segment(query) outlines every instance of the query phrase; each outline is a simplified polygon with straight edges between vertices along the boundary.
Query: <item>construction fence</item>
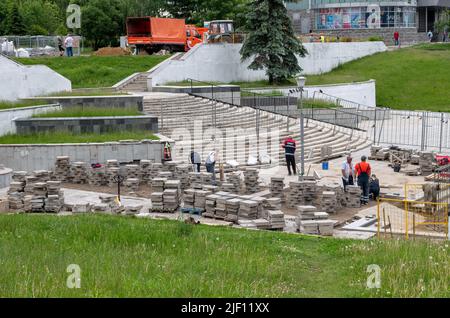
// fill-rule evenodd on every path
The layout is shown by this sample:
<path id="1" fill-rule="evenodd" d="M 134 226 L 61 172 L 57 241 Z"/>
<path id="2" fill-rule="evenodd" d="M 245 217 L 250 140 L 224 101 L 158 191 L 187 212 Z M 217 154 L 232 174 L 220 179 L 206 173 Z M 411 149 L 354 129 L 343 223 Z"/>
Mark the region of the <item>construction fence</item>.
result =
<path id="1" fill-rule="evenodd" d="M 399 237 L 404 237 L 405 239 L 414 238 L 427 238 L 448 239 L 448 203 L 430 202 L 416 200 L 380 198 L 377 203 L 377 235 L 379 239 L 385 239 Z"/>

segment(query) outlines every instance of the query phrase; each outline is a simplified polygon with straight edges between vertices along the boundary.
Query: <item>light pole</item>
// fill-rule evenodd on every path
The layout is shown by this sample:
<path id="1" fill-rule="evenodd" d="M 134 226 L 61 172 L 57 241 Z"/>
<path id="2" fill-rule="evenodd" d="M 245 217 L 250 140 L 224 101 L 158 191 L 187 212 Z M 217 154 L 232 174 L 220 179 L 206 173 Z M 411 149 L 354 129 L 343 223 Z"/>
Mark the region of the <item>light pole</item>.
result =
<path id="1" fill-rule="evenodd" d="M 306 78 L 302 76 L 298 76 L 296 80 L 297 80 L 297 85 L 300 91 L 300 137 L 301 159 L 301 172 L 299 178 L 300 181 L 303 181 L 304 177 L 305 170 L 305 166 L 304 145 L 304 124 L 303 103 L 303 90 L 306 80 Z"/>

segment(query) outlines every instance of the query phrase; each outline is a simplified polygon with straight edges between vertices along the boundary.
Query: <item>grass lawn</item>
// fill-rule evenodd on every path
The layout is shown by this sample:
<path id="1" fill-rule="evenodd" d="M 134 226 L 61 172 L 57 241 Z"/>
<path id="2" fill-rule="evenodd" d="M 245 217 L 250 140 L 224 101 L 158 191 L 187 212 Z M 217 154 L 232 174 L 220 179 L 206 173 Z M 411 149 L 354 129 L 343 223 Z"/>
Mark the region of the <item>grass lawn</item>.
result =
<path id="1" fill-rule="evenodd" d="M 125 108 L 117 107 L 106 108 L 94 107 L 80 107 L 66 107 L 61 110 L 44 113 L 42 114 L 34 115 L 33 118 L 40 118 L 69 117 L 101 117 L 124 116 L 138 116 L 143 114 L 139 111 L 137 107 L 129 107 Z"/>
<path id="2" fill-rule="evenodd" d="M 159 138 L 146 131 L 126 131 L 124 132 L 114 132 L 99 134 L 74 134 L 63 132 L 44 133 L 24 135 L 8 134 L 0 137 L 0 144 L 46 144 L 69 143 L 107 142 L 125 140 L 138 140 L 149 139 L 156 140 Z"/>
<path id="3" fill-rule="evenodd" d="M 73 88 L 84 88 L 109 87 L 115 84 L 121 80 L 137 72 L 143 72 L 150 69 L 167 58 L 167 56 L 82 56 L 69 58 L 65 57 L 50 57 L 28 58 L 16 59 L 22 63 L 28 65 L 43 64 L 71 80 Z"/>
<path id="4" fill-rule="evenodd" d="M 360 241 L 328 239 L 273 232 L 234 229 L 223 227 L 195 226 L 173 221 L 161 221 L 112 216 L 89 215 L 66 217 L 27 215 L 0 216 L 0 297 L 329 297 L 448 297 L 450 282 L 449 249 L 447 243 Z M 381 268 L 381 289 L 366 289 L 366 282 L 368 277 L 367 268 L 369 264 L 378 264 Z M 66 270 L 70 264 L 78 264 L 81 270 L 81 289 L 68 289 L 66 284 L 69 274 Z"/>
<path id="5" fill-rule="evenodd" d="M 33 106 L 45 105 L 49 104 L 47 101 L 43 100 L 26 100 L 14 102 L 6 101 L 1 101 L 0 99 L 0 110 L 28 107 Z"/>
<path id="6" fill-rule="evenodd" d="M 328 73 L 316 76 L 308 76 L 307 84 L 311 85 L 339 83 L 375 79 L 377 90 L 377 105 L 391 107 L 397 109 L 426 110 L 435 111 L 450 111 L 450 72 L 446 71 L 450 68 L 450 44 L 424 44 L 417 46 L 389 52 L 380 53 L 344 64 Z"/>
<path id="7" fill-rule="evenodd" d="M 99 89 L 99 90 L 79 91 L 66 92 L 62 92 L 54 93 L 47 96 L 50 97 L 57 97 L 76 96 L 117 96 L 130 95 L 126 93 L 117 92 L 113 92 L 108 90 L 104 90 L 104 91 Z"/>

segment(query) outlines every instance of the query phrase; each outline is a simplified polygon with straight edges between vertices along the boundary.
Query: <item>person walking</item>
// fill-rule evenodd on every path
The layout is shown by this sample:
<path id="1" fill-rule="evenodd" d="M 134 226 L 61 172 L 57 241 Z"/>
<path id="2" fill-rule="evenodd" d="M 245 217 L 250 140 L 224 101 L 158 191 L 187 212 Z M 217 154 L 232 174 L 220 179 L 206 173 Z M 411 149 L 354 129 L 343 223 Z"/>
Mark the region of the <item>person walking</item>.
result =
<path id="1" fill-rule="evenodd" d="M 201 162 L 201 158 L 199 153 L 194 151 L 191 151 L 190 157 L 190 161 L 193 167 L 193 172 L 200 172 Z"/>
<path id="2" fill-rule="evenodd" d="M 348 185 L 354 185 L 355 175 L 355 171 L 354 167 L 352 163 L 352 156 L 348 154 L 346 161 L 343 163 L 341 168 L 344 191 L 346 191 Z"/>
<path id="3" fill-rule="evenodd" d="M 62 36 L 58 36 L 57 39 L 57 43 L 60 56 L 63 56 L 65 51 L 64 46 L 64 42 Z"/>
<path id="4" fill-rule="evenodd" d="M 290 175 L 292 175 L 292 172 L 296 175 L 296 162 L 295 158 L 296 146 L 296 142 L 292 137 L 290 134 L 285 140 L 282 145 L 283 150 L 284 148 L 286 161 L 289 176 Z M 292 167 L 292 171 L 291 170 Z"/>
<path id="5" fill-rule="evenodd" d="M 217 154 L 215 149 L 208 154 L 208 155 L 205 162 L 206 169 L 208 173 L 212 173 L 212 184 L 215 185 L 216 185 L 215 166 Z"/>
<path id="6" fill-rule="evenodd" d="M 357 164 L 356 164 L 355 168 L 357 175 L 357 182 L 362 191 L 361 196 L 361 204 L 365 205 L 368 204 L 369 200 L 369 181 L 371 174 L 371 167 L 369 163 L 367 163 L 367 159 L 366 155 L 361 157 L 361 162 Z"/>
<path id="7" fill-rule="evenodd" d="M 427 36 L 429 40 L 429 42 L 432 42 L 433 34 L 433 33 L 430 29 L 427 34 Z"/>
<path id="8" fill-rule="evenodd" d="M 399 46 L 400 45 L 399 42 L 400 44 L 399 39 L 399 33 L 400 32 L 396 31 L 394 33 L 394 40 L 395 46 Z"/>
<path id="9" fill-rule="evenodd" d="M 68 57 L 73 57 L 73 44 L 74 40 L 70 33 L 68 34 L 64 42 L 66 49 L 66 53 Z"/>

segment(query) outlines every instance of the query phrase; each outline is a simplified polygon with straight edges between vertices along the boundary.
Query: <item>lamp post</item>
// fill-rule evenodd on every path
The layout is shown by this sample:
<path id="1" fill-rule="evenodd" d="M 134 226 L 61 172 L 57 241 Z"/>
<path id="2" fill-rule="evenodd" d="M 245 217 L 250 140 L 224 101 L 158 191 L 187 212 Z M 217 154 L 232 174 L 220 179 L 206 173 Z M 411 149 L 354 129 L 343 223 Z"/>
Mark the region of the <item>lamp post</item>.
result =
<path id="1" fill-rule="evenodd" d="M 304 177 L 305 170 L 305 166 L 304 145 L 304 124 L 303 103 L 303 90 L 306 80 L 306 78 L 302 76 L 298 76 L 296 79 L 297 81 L 297 85 L 300 91 L 300 137 L 301 159 L 301 172 L 299 178 L 300 181 L 303 181 Z"/>

